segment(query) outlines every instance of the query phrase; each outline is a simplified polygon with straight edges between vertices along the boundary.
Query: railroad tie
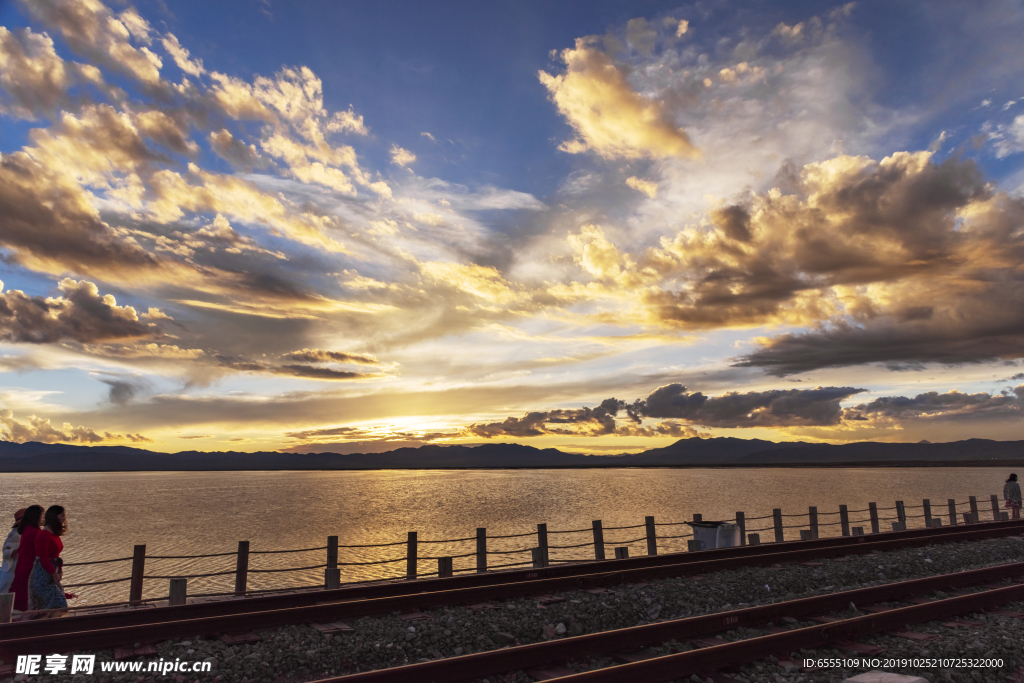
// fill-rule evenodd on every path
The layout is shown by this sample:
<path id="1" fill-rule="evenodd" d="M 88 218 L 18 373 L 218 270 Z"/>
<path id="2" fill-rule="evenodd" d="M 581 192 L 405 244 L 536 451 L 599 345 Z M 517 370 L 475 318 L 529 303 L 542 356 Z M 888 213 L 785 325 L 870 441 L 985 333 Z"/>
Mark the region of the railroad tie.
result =
<path id="1" fill-rule="evenodd" d="M 340 621 L 328 623 L 312 623 L 311 626 L 326 635 L 330 634 L 345 633 L 350 633 L 356 630 L 345 623 Z"/>

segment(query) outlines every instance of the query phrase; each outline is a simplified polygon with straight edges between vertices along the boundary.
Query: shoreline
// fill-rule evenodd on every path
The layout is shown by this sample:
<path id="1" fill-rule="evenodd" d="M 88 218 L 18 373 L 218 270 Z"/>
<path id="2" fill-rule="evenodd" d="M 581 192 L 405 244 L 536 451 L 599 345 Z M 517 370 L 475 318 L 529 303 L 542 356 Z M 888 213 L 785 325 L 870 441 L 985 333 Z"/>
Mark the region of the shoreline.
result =
<path id="1" fill-rule="evenodd" d="M 734 463 L 701 464 L 603 465 L 497 466 L 493 467 L 479 466 L 466 467 L 456 466 L 390 467 L 301 468 L 223 468 L 111 469 L 15 469 L 0 467 L 1 474 L 31 473 L 61 474 L 94 473 L 225 472 L 340 472 L 385 471 L 524 470 L 665 469 L 877 469 L 904 468 L 972 468 L 983 467 L 1000 468 L 1015 467 L 1024 468 L 1024 458 L 1012 460 L 923 462 L 919 461 L 858 462 L 817 463 L 758 463 L 754 464 Z"/>

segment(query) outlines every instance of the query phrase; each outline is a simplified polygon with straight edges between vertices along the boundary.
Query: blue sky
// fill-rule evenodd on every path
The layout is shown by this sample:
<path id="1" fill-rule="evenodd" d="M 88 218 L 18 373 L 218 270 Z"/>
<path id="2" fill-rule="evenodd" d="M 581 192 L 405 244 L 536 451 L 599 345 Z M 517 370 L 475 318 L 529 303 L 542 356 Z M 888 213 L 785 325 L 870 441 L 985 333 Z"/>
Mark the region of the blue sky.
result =
<path id="1" fill-rule="evenodd" d="M 516 2 L 143 2 L 49 1 L 0 3 L 0 174 L 9 191 L 0 197 L 2 421 L 9 439 L 146 444 L 153 448 L 379 450 L 407 444 L 503 440 L 616 453 L 707 434 L 824 441 L 1013 438 L 1019 434 L 1024 321 L 1017 318 L 1024 186 L 1024 57 L 1017 48 L 1024 21 L 1021 3 Z"/>

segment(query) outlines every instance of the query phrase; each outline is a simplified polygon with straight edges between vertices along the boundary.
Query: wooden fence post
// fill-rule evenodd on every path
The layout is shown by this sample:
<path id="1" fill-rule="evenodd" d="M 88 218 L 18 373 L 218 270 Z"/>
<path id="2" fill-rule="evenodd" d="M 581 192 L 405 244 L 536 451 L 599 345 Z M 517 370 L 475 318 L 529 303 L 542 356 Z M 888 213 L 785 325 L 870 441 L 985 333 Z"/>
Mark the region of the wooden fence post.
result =
<path id="1" fill-rule="evenodd" d="M 537 524 L 538 548 L 542 549 L 544 565 L 546 567 L 548 562 L 549 550 L 547 530 L 547 526 L 545 522 L 544 524 Z"/>
<path id="2" fill-rule="evenodd" d="M 329 536 L 327 540 L 327 569 L 338 569 L 338 547 L 339 545 L 338 536 Z"/>
<path id="3" fill-rule="evenodd" d="M 775 538 L 775 542 L 782 542 L 784 539 L 784 533 L 782 521 L 782 513 L 781 509 L 773 509 L 773 517 Z"/>
<path id="4" fill-rule="evenodd" d="M 973 520 L 977 521 L 979 519 L 978 514 L 979 516 L 977 500 L 976 496 L 969 496 L 970 510 Z"/>
<path id="5" fill-rule="evenodd" d="M 759 533 L 750 533 L 748 539 L 748 545 L 753 546 L 760 545 L 760 537 Z"/>
<path id="6" fill-rule="evenodd" d="M 906 515 L 904 502 L 897 500 L 896 502 L 897 520 L 900 524 L 902 530 L 906 530 L 905 526 L 907 518 Z"/>
<path id="7" fill-rule="evenodd" d="M 953 526 L 957 525 L 957 516 L 956 503 L 955 499 L 948 499 L 948 504 L 949 524 Z"/>
<path id="8" fill-rule="evenodd" d="M 847 505 L 840 505 L 839 509 L 842 537 L 850 536 L 849 515 Z"/>
<path id="9" fill-rule="evenodd" d="M 931 509 L 930 499 L 923 499 L 923 510 L 925 526 L 927 528 L 931 528 L 932 524 L 931 523 L 932 518 Z"/>
<path id="10" fill-rule="evenodd" d="M 1000 509 L 997 495 L 993 494 L 991 497 L 991 503 L 993 515 L 993 521 L 1001 521 L 1001 511 Z"/>
<path id="11" fill-rule="evenodd" d="M 453 557 L 438 557 L 438 578 L 448 578 L 453 576 Z"/>
<path id="12" fill-rule="evenodd" d="M 134 545 L 129 602 L 130 605 L 139 605 L 142 601 L 143 585 L 146 551 L 146 545 Z"/>
<path id="13" fill-rule="evenodd" d="M 593 520 L 592 524 L 593 528 L 594 547 L 595 557 L 596 560 L 605 560 L 605 549 L 603 535 L 603 527 L 602 520 Z"/>
<path id="14" fill-rule="evenodd" d="M 187 578 L 174 578 L 169 580 L 169 598 L 168 602 L 170 606 L 177 606 L 186 604 L 187 596 Z"/>
<path id="15" fill-rule="evenodd" d="M 237 553 L 235 585 L 234 594 L 237 596 L 245 596 L 247 589 L 247 577 L 249 558 L 249 541 L 239 541 Z"/>
<path id="16" fill-rule="evenodd" d="M 327 543 L 327 564 L 325 570 L 324 586 L 325 590 L 340 589 L 340 570 L 338 567 L 338 536 L 328 536 Z"/>
<path id="17" fill-rule="evenodd" d="M 533 567 L 538 568 L 548 567 L 547 548 L 536 547 L 531 549 Z"/>
<path id="18" fill-rule="evenodd" d="M 648 555 L 657 555 L 657 545 L 655 519 L 653 516 L 646 516 L 645 519 L 647 547 Z"/>
<path id="19" fill-rule="evenodd" d="M 814 505 L 809 508 L 809 525 L 810 537 L 813 541 L 818 538 L 818 518 L 817 509 Z"/>
<path id="20" fill-rule="evenodd" d="M 871 533 L 876 534 L 880 532 L 879 525 L 879 520 L 877 504 L 872 501 L 869 505 L 869 511 L 871 527 Z"/>
<path id="21" fill-rule="evenodd" d="M 740 534 L 740 545 L 744 547 L 747 543 L 745 521 L 745 514 L 741 511 L 735 512 L 736 518 L 736 522 L 739 528 Z"/>
<path id="22" fill-rule="evenodd" d="M 0 623 L 10 623 L 12 619 L 13 609 L 13 605 L 15 594 L 8 592 L 0 594 Z"/>
<path id="23" fill-rule="evenodd" d="M 418 543 L 418 532 L 410 531 L 407 538 L 407 580 L 412 580 L 417 578 L 418 568 L 417 543 Z"/>
<path id="24" fill-rule="evenodd" d="M 486 528 L 477 528 L 476 533 L 476 564 L 478 573 L 483 573 L 487 571 L 487 543 Z"/>

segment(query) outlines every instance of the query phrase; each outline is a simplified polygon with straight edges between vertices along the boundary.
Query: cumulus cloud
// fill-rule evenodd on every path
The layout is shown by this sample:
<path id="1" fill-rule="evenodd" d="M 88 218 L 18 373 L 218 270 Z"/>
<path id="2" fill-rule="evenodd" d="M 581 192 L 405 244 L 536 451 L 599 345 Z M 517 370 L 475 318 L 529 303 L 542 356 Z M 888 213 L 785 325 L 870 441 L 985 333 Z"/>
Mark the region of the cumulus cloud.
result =
<path id="1" fill-rule="evenodd" d="M 591 298 L 617 294 L 628 308 L 628 319 L 681 330 L 729 328 L 784 324 L 812 326 L 808 332 L 792 332 L 760 340 L 762 347 L 738 360 L 739 365 L 765 368 L 778 375 L 816 368 L 878 362 L 898 364 L 931 362 L 955 363 L 1022 357 L 1024 345 L 1024 305 L 1007 306 L 1007 301 L 1024 302 L 1024 291 L 1015 270 L 1024 253 L 1024 201 L 993 190 L 972 162 L 953 158 L 938 165 L 928 152 L 897 153 L 878 161 L 865 157 L 842 156 L 802 166 L 784 165 L 776 189 L 750 193 L 735 203 L 722 203 L 658 245 L 636 254 L 620 249 L 599 226 L 585 225 L 567 241 L 583 271 L 601 285 L 573 290 Z"/>
<path id="2" fill-rule="evenodd" d="M 58 284 L 62 297 L 32 297 L 19 290 L 13 290 L 0 294 L 0 338 L 12 342 L 41 344 L 69 340 L 85 343 L 108 340 L 149 337 L 155 330 L 140 321 L 134 308 L 117 306 L 114 297 L 109 294 L 101 296 L 95 284 L 66 278 Z"/>
<path id="3" fill-rule="evenodd" d="M 106 432 L 102 434 L 82 425 L 76 426 L 66 422 L 59 428 L 53 426 L 48 418 L 42 418 L 32 415 L 25 419 L 16 419 L 11 410 L 3 409 L 0 412 L 0 432 L 5 440 L 20 443 L 28 442 L 97 444 L 112 441 L 151 442 L 152 440 L 140 434 L 131 434 L 123 435 Z"/>
<path id="4" fill-rule="evenodd" d="M 629 82 L 624 68 L 617 65 L 590 39 L 578 39 L 575 48 L 563 50 L 560 56 L 565 65 L 565 71 L 555 76 L 541 70 L 538 75 L 559 111 L 580 136 L 559 148 L 573 154 L 591 150 L 606 158 L 639 158 L 692 157 L 698 154 L 685 131 L 675 125 L 659 103 L 642 96 Z"/>
<path id="5" fill-rule="evenodd" d="M 632 176 L 626 179 L 626 184 L 633 189 L 643 193 L 653 199 L 657 196 L 657 183 Z"/>
<path id="6" fill-rule="evenodd" d="M 390 150 L 391 159 L 391 163 L 403 167 L 407 166 L 416 160 L 416 156 L 410 151 L 400 147 L 396 144 L 393 144 Z"/>
<path id="7" fill-rule="evenodd" d="M 1024 115 L 1019 115 L 1008 124 L 1001 124 L 989 129 L 989 137 L 993 140 L 997 158 L 1003 158 L 1012 154 L 1024 152 Z"/>
<path id="8" fill-rule="evenodd" d="M 190 59 L 190 51 L 182 46 L 175 35 L 168 33 L 161 41 L 164 48 L 172 57 L 179 68 L 184 72 L 195 77 L 199 77 L 206 72 L 201 59 Z"/>
<path id="9" fill-rule="evenodd" d="M 77 82 L 103 83 L 98 70 L 91 66 L 67 62 L 57 55 L 51 37 L 45 33 L 36 33 L 27 28 L 12 32 L 0 26 L 0 113 L 8 113 L 26 119 L 34 119 L 40 116 L 55 116 L 58 107 L 69 103 L 68 89 Z"/>
<path id="10" fill-rule="evenodd" d="M 144 84 L 156 87 L 160 82 L 161 59 L 146 46 L 138 47 L 132 45 L 133 34 L 139 42 L 148 43 L 149 24 L 131 9 L 119 17 L 97 0 L 38 0 L 23 4 L 32 15 L 47 25 L 59 31 L 72 50 L 87 57 L 94 63 L 109 67 L 137 79 Z"/>

